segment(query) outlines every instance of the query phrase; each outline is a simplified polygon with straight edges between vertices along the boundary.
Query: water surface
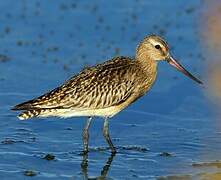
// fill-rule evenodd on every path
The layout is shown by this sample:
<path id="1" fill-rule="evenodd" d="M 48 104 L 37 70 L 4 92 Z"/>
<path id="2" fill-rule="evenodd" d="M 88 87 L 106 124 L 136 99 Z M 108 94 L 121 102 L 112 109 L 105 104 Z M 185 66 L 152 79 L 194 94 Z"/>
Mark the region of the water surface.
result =
<path id="1" fill-rule="evenodd" d="M 28 179 L 27 174 L 33 179 L 83 179 L 99 177 L 110 179 L 172 179 L 184 178 L 189 179 L 213 173 L 214 177 L 220 173 L 219 161 L 221 157 L 220 149 L 221 134 L 211 108 L 211 104 L 207 98 L 203 89 L 164 63 L 159 64 L 158 79 L 149 93 L 124 111 L 113 118 L 110 123 L 110 133 L 119 152 L 115 155 L 111 155 L 102 136 L 102 119 L 94 119 L 90 132 L 90 152 L 87 157 L 81 154 L 82 146 L 81 133 L 85 122 L 85 118 L 56 119 L 58 118 L 36 119 L 25 121 L 19 121 L 16 117 L 16 113 L 9 110 L 13 105 L 37 96 L 59 85 L 65 80 L 85 66 L 89 66 L 106 60 L 117 55 L 123 55 L 134 56 L 136 46 L 140 40 L 147 35 L 153 33 L 161 35 L 166 38 L 172 50 L 172 54 L 179 59 L 185 67 L 195 74 L 202 76 L 204 67 L 203 63 L 204 57 L 200 42 L 199 24 L 200 12 L 203 2 L 199 0 L 189 2 L 181 1 L 143 1 L 139 0 L 121 1 L 116 0 L 109 2 L 100 0 L 92 1 L 26 1 L 9 1 L 0 1 L 0 17 L 1 21 L 0 32 L 0 88 L 0 176 L 2 180 L 19 179 Z M 54 155 L 54 159 L 49 161 L 43 158 L 48 154 Z"/>

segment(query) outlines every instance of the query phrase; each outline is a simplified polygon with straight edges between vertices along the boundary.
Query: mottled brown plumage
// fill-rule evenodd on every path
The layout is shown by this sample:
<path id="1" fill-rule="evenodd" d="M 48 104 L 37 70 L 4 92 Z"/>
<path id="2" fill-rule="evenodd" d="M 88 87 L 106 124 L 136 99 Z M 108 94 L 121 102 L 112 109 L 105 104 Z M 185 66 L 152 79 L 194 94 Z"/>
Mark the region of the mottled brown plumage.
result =
<path id="1" fill-rule="evenodd" d="M 123 57 L 124 56 L 116 57 L 99 65 L 84 69 L 78 74 L 74 76 L 63 84 L 63 85 L 43 95 L 32 100 L 25 102 L 14 107 L 13 110 L 25 110 L 19 116 L 20 119 L 27 119 L 33 117 L 39 117 L 55 116 L 62 117 L 83 116 L 87 116 L 91 117 L 94 116 L 111 117 L 129 105 L 148 91 L 154 82 L 157 74 L 157 65 L 160 60 L 165 60 L 182 72 L 201 84 L 201 82 L 184 69 L 181 65 L 172 58 L 169 53 L 169 48 L 166 42 L 162 38 L 152 35 L 145 38 L 138 46 L 135 58 Z M 112 150 L 114 151 L 113 145 L 109 137 L 107 120 L 105 122 L 104 131 L 104 135 Z M 90 124 L 89 120 L 85 132 L 85 150 L 87 150 L 88 130 Z"/>
<path id="2" fill-rule="evenodd" d="M 118 106 L 130 99 L 133 101 L 144 93 L 148 88 L 147 84 L 151 84 L 155 77 L 151 76 L 143 69 L 142 64 L 137 63 L 136 61 L 128 57 L 117 57 L 102 64 L 89 68 L 85 69 L 79 74 L 73 77 L 67 81 L 61 86 L 55 89 L 44 95 L 30 101 L 21 104 L 14 107 L 17 110 L 33 110 L 40 111 L 36 116 L 43 115 L 52 115 L 57 111 L 58 113 L 64 110 L 83 111 L 103 109 L 111 107 Z M 95 117 L 97 112 L 94 112 Z M 89 116 L 86 113 L 85 116 Z M 104 113 L 103 116 L 107 116 Z M 112 116 L 110 113 L 108 116 Z M 37 114 L 33 114 L 34 116 Z"/>

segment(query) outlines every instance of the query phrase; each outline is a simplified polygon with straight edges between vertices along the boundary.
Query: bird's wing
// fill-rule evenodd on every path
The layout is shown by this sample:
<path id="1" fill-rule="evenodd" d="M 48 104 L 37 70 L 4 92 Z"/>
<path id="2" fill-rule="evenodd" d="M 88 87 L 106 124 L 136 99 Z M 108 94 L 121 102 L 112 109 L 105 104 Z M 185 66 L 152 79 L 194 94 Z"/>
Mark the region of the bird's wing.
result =
<path id="1" fill-rule="evenodd" d="M 86 109 L 103 108 L 113 106 L 119 104 L 127 99 L 133 92 L 135 85 L 135 74 L 133 69 L 134 63 L 130 58 L 126 57 L 117 57 L 111 60 L 93 67 L 87 68 L 67 81 L 61 86 L 39 97 L 29 101 L 23 103 L 18 105 L 13 108 L 15 110 L 40 109 L 53 109 L 57 108 L 63 109 L 67 108 L 80 109 Z"/>

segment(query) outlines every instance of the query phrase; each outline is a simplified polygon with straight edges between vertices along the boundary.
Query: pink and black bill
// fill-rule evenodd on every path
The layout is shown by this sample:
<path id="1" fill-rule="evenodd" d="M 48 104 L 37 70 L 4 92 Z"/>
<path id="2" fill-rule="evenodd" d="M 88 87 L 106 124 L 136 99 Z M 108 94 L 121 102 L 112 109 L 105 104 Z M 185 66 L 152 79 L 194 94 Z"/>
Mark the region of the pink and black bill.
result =
<path id="1" fill-rule="evenodd" d="M 166 61 L 171 65 L 176 68 L 176 69 L 184 74 L 196 82 L 200 84 L 203 84 L 203 82 L 198 79 L 189 72 L 179 63 L 172 57 L 170 56 L 169 55 L 167 59 L 166 57 Z"/>

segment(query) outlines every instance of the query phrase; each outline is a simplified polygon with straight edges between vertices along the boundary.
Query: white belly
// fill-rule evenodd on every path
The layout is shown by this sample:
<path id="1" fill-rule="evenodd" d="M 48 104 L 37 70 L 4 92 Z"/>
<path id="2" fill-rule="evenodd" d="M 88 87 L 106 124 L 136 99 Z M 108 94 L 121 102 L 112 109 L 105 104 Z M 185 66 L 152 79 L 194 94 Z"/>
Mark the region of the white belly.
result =
<path id="1" fill-rule="evenodd" d="M 107 117 L 111 117 L 118 113 L 118 112 L 122 110 L 116 107 L 110 107 L 106 108 L 93 110 L 92 109 L 86 110 L 66 109 L 56 109 L 50 112 L 45 112 L 39 115 L 40 116 L 42 117 L 55 116 L 63 118 L 73 117 L 86 116 L 92 116 Z"/>

